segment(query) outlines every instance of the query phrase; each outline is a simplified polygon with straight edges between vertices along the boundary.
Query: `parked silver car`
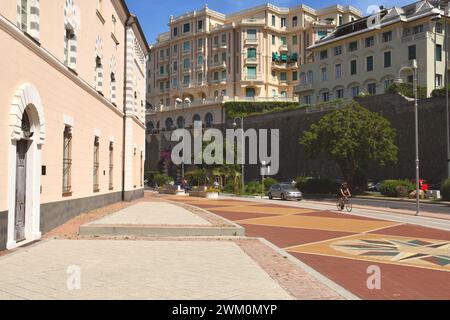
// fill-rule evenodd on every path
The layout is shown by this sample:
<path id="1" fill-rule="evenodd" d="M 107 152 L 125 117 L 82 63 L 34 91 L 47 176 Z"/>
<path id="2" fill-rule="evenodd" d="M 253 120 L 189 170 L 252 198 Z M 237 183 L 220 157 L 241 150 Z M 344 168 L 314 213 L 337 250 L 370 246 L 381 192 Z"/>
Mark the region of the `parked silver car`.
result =
<path id="1" fill-rule="evenodd" d="M 280 198 L 283 200 L 294 200 L 301 201 L 303 198 L 302 192 L 301 192 L 291 184 L 275 184 L 270 187 L 268 195 L 270 200 L 271 199 L 276 198 Z"/>

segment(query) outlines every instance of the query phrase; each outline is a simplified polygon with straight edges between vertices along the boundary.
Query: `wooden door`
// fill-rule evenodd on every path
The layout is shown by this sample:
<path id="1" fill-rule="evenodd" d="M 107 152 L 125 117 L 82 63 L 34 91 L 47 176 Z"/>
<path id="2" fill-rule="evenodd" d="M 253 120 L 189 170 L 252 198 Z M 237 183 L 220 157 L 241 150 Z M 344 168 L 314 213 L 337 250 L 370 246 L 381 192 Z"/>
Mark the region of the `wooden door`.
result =
<path id="1" fill-rule="evenodd" d="M 15 216 L 15 238 L 16 242 L 24 241 L 25 237 L 25 226 L 26 204 L 26 157 L 28 146 L 28 141 L 24 140 L 20 140 L 17 144 L 16 163 L 16 193 Z"/>

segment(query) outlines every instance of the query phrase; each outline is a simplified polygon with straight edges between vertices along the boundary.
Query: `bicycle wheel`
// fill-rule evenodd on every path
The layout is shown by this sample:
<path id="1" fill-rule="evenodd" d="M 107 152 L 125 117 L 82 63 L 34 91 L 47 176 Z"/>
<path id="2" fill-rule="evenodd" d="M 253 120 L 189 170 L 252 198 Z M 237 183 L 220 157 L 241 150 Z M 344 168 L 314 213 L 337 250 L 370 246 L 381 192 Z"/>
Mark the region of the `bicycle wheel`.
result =
<path id="1" fill-rule="evenodd" d="M 341 200 L 341 199 L 338 198 L 336 204 L 338 211 L 343 211 Z"/>
<path id="2" fill-rule="evenodd" d="M 352 213 L 352 203 L 348 198 L 345 205 L 345 207 L 346 211 L 350 213 L 351 211 Z"/>

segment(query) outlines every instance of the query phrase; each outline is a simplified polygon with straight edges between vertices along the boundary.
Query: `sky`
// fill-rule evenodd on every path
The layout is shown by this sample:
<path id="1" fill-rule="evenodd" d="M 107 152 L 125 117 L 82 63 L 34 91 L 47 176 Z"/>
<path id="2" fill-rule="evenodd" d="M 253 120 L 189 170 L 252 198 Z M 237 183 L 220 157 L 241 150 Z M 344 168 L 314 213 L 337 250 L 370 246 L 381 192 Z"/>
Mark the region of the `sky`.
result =
<path id="1" fill-rule="evenodd" d="M 203 9 L 205 2 L 210 9 L 226 14 L 263 4 L 269 2 L 277 6 L 284 7 L 293 7 L 303 3 L 313 8 L 323 8 L 338 3 L 342 5 L 351 5 L 356 7 L 366 14 L 369 7 L 375 5 L 388 7 L 397 6 L 402 6 L 409 3 L 415 2 L 415 0 L 339 0 L 274 0 L 270 1 L 260 0 L 164 0 L 125 0 L 129 7 L 130 11 L 137 15 L 146 35 L 149 44 L 153 44 L 158 34 L 169 31 L 168 24 L 170 15 L 178 16 L 191 11 Z"/>

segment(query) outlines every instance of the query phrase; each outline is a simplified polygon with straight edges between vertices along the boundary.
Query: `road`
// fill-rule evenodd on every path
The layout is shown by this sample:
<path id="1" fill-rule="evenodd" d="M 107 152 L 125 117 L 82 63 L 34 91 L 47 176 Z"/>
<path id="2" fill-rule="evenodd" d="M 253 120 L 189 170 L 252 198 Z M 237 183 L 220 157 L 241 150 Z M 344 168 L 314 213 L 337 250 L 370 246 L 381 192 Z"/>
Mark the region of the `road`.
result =
<path id="1" fill-rule="evenodd" d="M 396 209 L 416 211 L 416 202 L 408 202 L 391 200 L 379 199 L 353 198 L 352 200 L 354 204 L 359 205 Z M 450 205 L 447 204 L 421 203 L 421 209 L 428 212 L 433 213 L 450 214 Z M 330 198 L 308 196 L 304 198 L 307 200 L 312 200 L 320 202 L 335 202 L 336 198 L 328 197 Z"/>

